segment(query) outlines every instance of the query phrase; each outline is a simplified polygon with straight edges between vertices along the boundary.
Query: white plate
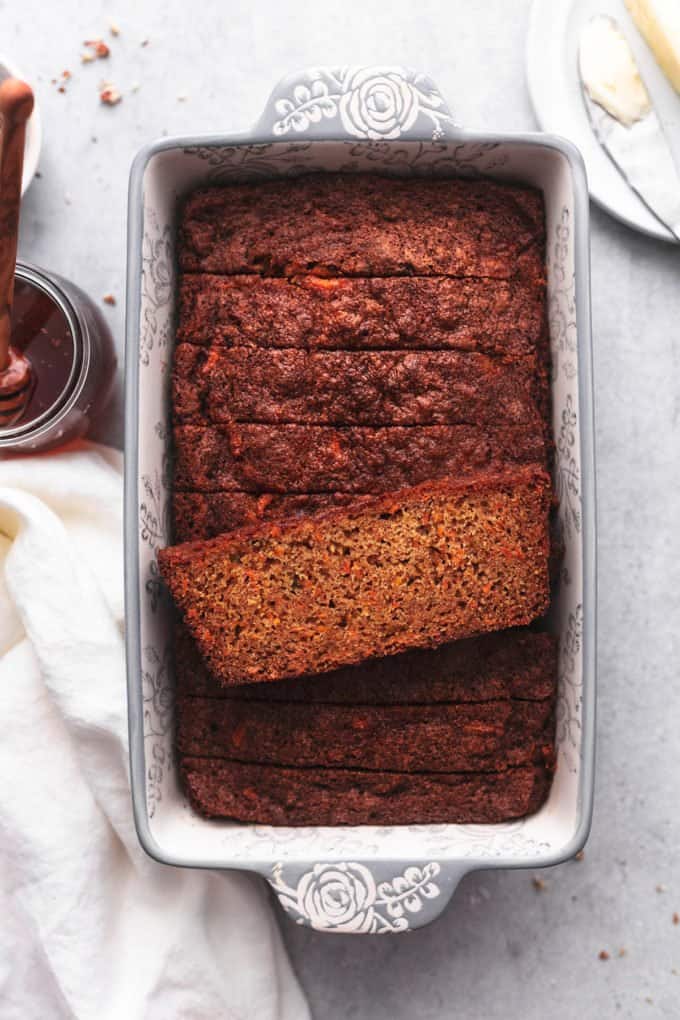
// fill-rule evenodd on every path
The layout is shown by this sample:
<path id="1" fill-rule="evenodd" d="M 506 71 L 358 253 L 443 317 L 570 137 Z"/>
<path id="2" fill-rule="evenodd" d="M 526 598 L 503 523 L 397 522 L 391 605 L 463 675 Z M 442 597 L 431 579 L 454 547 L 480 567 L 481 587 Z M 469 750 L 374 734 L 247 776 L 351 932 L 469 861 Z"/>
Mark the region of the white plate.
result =
<path id="1" fill-rule="evenodd" d="M 32 113 L 27 123 L 22 182 L 22 195 L 25 193 L 35 174 L 37 167 L 41 146 L 42 134 L 39 110 L 36 102 Z M 0 82 L 9 76 L 17 77 L 25 81 L 29 81 L 15 66 L 0 58 Z"/>
<path id="2" fill-rule="evenodd" d="M 651 236 L 671 242 L 675 239 L 630 188 L 625 179 L 598 143 L 592 131 L 582 95 L 578 72 L 577 58 L 580 35 L 585 24 L 594 14 L 607 13 L 615 17 L 629 41 L 676 159 L 676 165 L 680 165 L 680 99 L 665 78 L 635 27 L 622 0 L 534 0 L 531 10 L 527 44 L 527 82 L 535 114 L 542 129 L 566 137 L 580 149 L 586 164 L 591 197 L 612 215 L 633 228 Z"/>

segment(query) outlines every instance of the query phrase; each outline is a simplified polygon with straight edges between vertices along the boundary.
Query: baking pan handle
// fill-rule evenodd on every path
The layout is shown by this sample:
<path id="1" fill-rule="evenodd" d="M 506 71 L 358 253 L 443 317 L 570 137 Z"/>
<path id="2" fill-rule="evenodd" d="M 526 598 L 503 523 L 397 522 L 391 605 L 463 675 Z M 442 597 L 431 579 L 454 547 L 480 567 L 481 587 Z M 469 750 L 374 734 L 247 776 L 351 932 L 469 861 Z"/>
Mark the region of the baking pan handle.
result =
<path id="1" fill-rule="evenodd" d="M 317 863 L 313 867 L 281 863 L 274 865 L 268 879 L 284 910 L 297 924 L 310 926 L 318 931 L 354 934 L 391 934 L 408 932 L 428 924 L 440 914 L 449 901 L 460 880 L 470 869 L 469 862 L 425 860 L 407 865 L 382 861 L 333 861 Z"/>
<path id="2" fill-rule="evenodd" d="M 272 140 L 304 140 L 387 141 L 396 139 L 421 141 L 450 139 L 458 134 L 450 109 L 433 81 L 426 75 L 406 67 L 378 65 L 310 68 L 283 78 L 274 89 L 257 124 L 257 135 Z"/>

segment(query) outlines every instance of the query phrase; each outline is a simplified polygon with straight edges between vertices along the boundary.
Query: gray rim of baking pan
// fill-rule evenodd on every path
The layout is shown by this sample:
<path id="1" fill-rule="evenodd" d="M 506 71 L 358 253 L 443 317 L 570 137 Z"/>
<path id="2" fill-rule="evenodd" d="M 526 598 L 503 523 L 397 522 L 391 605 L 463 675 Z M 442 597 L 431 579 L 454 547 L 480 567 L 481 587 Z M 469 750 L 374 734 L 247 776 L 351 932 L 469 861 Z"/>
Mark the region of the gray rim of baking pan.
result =
<path id="1" fill-rule="evenodd" d="M 275 88 L 255 129 L 231 134 L 168 137 L 146 145 L 137 153 L 131 168 L 128 198 L 125 389 L 125 583 L 127 684 L 132 798 L 135 824 L 142 848 L 155 860 L 168 865 L 253 871 L 268 875 L 271 862 L 252 859 L 187 861 L 161 849 L 151 833 L 146 807 L 141 670 L 139 576 L 137 545 L 138 513 L 139 325 L 141 297 L 141 243 L 143 231 L 143 178 L 148 163 L 156 154 L 173 149 L 281 142 L 280 135 L 272 131 L 271 109 L 304 77 L 304 72 L 285 77 Z M 592 357 L 589 285 L 589 200 L 584 162 L 577 148 L 565 138 L 540 132 L 518 133 L 474 132 L 448 126 L 437 134 L 444 141 L 485 144 L 521 144 L 556 150 L 569 162 L 574 190 L 576 324 L 578 343 L 579 402 L 582 509 L 583 591 L 584 614 L 582 638 L 583 673 L 582 742 L 579 798 L 581 824 L 567 845 L 535 862 L 505 857 L 473 857 L 442 862 L 442 878 L 452 891 L 467 872 L 492 868 L 539 868 L 561 863 L 580 851 L 587 839 L 592 819 L 595 757 L 596 666 L 596 553 L 595 534 L 596 512 Z M 319 142 L 347 142 L 352 136 L 336 124 L 314 124 L 304 138 Z M 399 140 L 431 142 L 433 135 L 417 123 L 399 133 Z M 394 859 L 387 856 L 371 860 L 374 865 Z"/>

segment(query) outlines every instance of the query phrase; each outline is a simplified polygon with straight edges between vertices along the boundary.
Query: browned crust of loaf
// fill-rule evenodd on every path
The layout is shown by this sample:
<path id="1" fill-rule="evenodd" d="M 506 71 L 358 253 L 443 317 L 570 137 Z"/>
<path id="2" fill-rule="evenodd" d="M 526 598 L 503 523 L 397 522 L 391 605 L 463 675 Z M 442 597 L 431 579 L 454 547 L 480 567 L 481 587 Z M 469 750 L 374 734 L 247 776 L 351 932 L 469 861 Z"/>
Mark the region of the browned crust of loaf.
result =
<path id="1" fill-rule="evenodd" d="M 434 425 L 415 428 L 399 427 L 292 425 L 275 426 L 238 424 L 214 426 L 183 425 L 174 427 L 175 487 L 180 490 L 201 491 L 236 491 L 298 493 L 390 491 L 421 483 L 428 479 L 502 469 L 512 464 L 547 464 L 546 449 L 538 411 L 521 426 L 511 425 L 485 428 L 475 425 Z"/>
<path id="2" fill-rule="evenodd" d="M 172 401 L 174 421 L 187 424 L 220 424 L 234 422 L 277 424 L 390 425 L 473 424 L 489 428 L 501 423 L 516 426 L 537 418 L 529 381 L 504 363 L 480 354 L 451 351 L 322 351 L 200 348 L 182 343 L 175 350 L 172 377 Z"/>
<path id="3" fill-rule="evenodd" d="M 375 496 L 375 491 L 369 495 L 346 493 L 305 494 L 289 495 L 274 493 L 221 492 L 192 492 L 174 491 L 172 496 L 173 539 L 175 544 L 196 539 L 205 539 L 266 520 L 272 520 L 310 514 L 331 506 L 341 506 Z"/>
<path id="4" fill-rule="evenodd" d="M 179 257 L 182 270 L 231 274 L 256 273 L 271 276 L 295 276 L 305 273 L 357 276 L 425 275 L 480 276 L 505 279 L 515 274 L 518 257 L 532 247 L 542 248 L 545 232 L 542 195 L 533 188 L 491 181 L 386 178 L 367 174 L 347 175 L 333 173 L 216 187 L 194 192 L 185 202 L 181 215 Z"/>
<path id="5" fill-rule="evenodd" d="M 174 653 L 175 681 L 180 707 L 184 698 L 194 697 L 315 704 L 391 705 L 486 702 L 506 699 L 539 700 L 556 697 L 558 642 L 553 634 L 515 629 L 454 642 L 435 649 L 415 650 L 316 676 L 295 678 L 272 684 L 254 684 L 226 686 L 210 674 L 192 638 L 184 626 L 178 622 L 175 634 Z"/>
<path id="6" fill-rule="evenodd" d="M 547 570 L 548 544 L 547 521 L 550 487 L 548 476 L 534 466 L 496 477 L 474 477 L 468 481 L 446 479 L 376 498 L 360 505 L 326 510 L 311 517 L 248 528 L 207 541 L 196 541 L 158 551 L 160 569 L 211 671 L 227 683 L 278 680 L 308 672 L 323 672 L 384 654 L 392 654 L 413 647 L 432 647 L 453 639 L 532 622 L 546 610 L 549 600 Z M 388 634 L 385 620 L 374 629 L 379 607 L 376 603 L 370 626 L 357 618 L 343 636 L 334 622 L 336 594 L 322 609 L 327 621 L 315 635 L 328 645 L 311 648 L 309 632 L 306 640 L 291 640 L 288 646 L 269 646 L 256 637 L 253 645 L 251 626 L 239 623 L 239 633 L 244 631 L 251 648 L 235 653 L 217 625 L 217 617 L 227 611 L 228 601 L 218 610 L 212 597 L 194 587 L 202 569 L 210 571 L 217 560 L 239 560 L 243 556 L 261 555 L 267 541 L 274 541 L 281 550 L 285 541 L 297 542 L 298 551 L 314 549 L 329 541 L 335 528 L 350 528 L 353 521 L 363 515 L 365 521 L 390 520 L 410 507 L 416 511 L 431 501 L 497 496 L 502 493 L 513 502 L 513 512 L 526 518 L 521 524 L 523 548 L 517 557 L 510 547 L 503 553 L 508 540 L 497 521 L 487 537 L 481 559 L 489 566 L 502 553 L 509 591 L 502 603 L 491 595 L 492 588 L 473 575 L 467 579 L 466 604 L 460 603 L 458 611 L 443 615 L 443 601 L 438 618 L 416 614 Z M 356 574 L 343 575 L 344 558 L 326 563 L 325 586 L 357 584 Z M 397 606 L 405 621 L 414 599 L 410 590 L 393 591 L 390 620 L 397 620 Z M 285 601 L 269 602 L 266 615 L 258 617 L 258 628 L 274 625 L 276 613 L 285 614 Z M 363 583 L 377 583 L 380 573 L 359 556 Z M 319 578 L 311 603 L 321 612 Z M 255 585 L 250 590 L 256 604 L 263 595 Z M 239 568 L 234 567 L 229 584 L 238 577 Z M 454 597 L 434 592 L 434 599 Z M 278 598 L 276 587 L 267 598 Z"/>
<path id="7" fill-rule="evenodd" d="M 177 340 L 203 345 L 226 347 L 370 350 L 375 349 L 446 349 L 484 353 L 533 374 L 536 364 L 536 345 L 545 331 L 545 270 L 541 259 L 533 259 L 510 280 L 490 282 L 484 279 L 400 278 L 323 279 L 312 276 L 293 280 L 252 276 L 224 276 L 205 274 L 183 274 L 180 279 Z"/>
<path id="8" fill-rule="evenodd" d="M 519 818 L 537 811 L 547 797 L 551 780 L 550 772 L 540 765 L 521 766 L 499 773 L 411 774 L 334 769 L 296 769 L 186 757 L 180 761 L 180 772 L 191 803 L 202 815 L 250 823 L 280 825 L 441 824 L 492 824 Z"/>
<path id="9" fill-rule="evenodd" d="M 322 766 L 410 772 L 497 771 L 532 762 L 552 763 L 554 723 L 552 698 L 536 701 L 503 700 L 469 704 L 362 706 L 276 703 L 188 698 L 178 705 L 177 747 L 181 753 L 196 756 L 303 767 Z"/>

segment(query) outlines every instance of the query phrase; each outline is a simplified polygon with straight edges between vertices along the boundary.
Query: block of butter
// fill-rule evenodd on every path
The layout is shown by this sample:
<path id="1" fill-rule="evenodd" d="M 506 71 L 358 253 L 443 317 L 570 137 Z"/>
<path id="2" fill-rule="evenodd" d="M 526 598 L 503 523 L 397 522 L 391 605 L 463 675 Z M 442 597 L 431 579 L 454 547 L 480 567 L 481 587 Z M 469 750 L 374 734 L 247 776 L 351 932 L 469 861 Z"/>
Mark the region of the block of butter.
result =
<path id="1" fill-rule="evenodd" d="M 637 27 L 651 49 L 657 61 L 676 90 L 680 94 L 680 0 L 625 0 L 628 9 Z"/>

